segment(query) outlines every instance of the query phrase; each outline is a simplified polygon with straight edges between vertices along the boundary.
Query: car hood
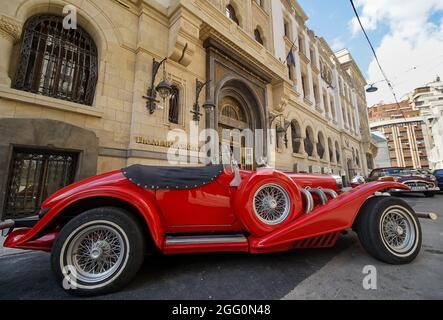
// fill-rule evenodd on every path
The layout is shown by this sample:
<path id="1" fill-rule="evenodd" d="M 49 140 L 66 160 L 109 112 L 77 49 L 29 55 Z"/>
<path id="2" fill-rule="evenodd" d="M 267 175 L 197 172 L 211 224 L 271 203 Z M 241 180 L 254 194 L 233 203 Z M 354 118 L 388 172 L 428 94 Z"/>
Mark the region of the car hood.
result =
<path id="1" fill-rule="evenodd" d="M 304 188 L 308 187 L 315 188 L 320 187 L 326 189 L 331 189 L 337 191 L 338 187 L 336 179 L 332 175 L 316 174 L 291 173 L 290 173 L 288 176 L 301 187 Z"/>

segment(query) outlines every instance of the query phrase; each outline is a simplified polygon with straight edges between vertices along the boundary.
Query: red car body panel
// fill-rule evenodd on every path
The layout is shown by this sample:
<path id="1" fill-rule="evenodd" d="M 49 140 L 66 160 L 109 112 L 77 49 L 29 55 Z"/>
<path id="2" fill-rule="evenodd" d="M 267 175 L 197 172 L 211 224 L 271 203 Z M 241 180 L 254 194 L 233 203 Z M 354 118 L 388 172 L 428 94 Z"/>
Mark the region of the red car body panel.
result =
<path id="1" fill-rule="evenodd" d="M 336 181 L 333 177 L 328 175 L 312 174 L 288 173 L 287 175 L 297 183 L 301 188 L 305 188 L 309 187 L 314 188 L 321 187 L 325 189 L 331 189 L 335 191 L 339 191 L 337 186 Z"/>
<path id="2" fill-rule="evenodd" d="M 241 196 L 249 181 L 257 181 L 256 172 L 248 171 L 240 171 L 243 182 L 239 188 L 229 186 L 235 174 L 224 172 L 213 182 L 202 187 L 189 190 L 162 190 L 156 191 L 143 189 L 130 182 L 120 170 L 87 179 L 69 186 L 57 192 L 43 202 L 42 208 L 50 209 L 33 228 L 24 228 L 11 232 L 4 243 L 4 247 L 50 251 L 61 227 L 57 223 L 57 218 L 68 208 L 86 199 L 103 198 L 117 199 L 131 205 L 140 215 L 146 223 L 146 228 L 158 250 L 166 254 L 220 251 L 236 251 L 256 253 L 286 250 L 294 247 L 297 240 L 343 230 L 351 227 L 360 208 L 367 199 L 377 191 L 391 188 L 408 189 L 405 185 L 392 182 L 381 182 L 365 184 L 330 201 L 325 205 L 318 205 L 311 214 L 298 213 L 302 205 L 299 187 L 319 187 L 338 190 L 334 177 L 315 175 L 285 174 L 270 169 L 265 172 L 260 179 L 270 179 L 267 174 L 279 177 L 291 190 L 293 211 L 286 222 L 271 229 L 264 236 L 251 235 L 244 223 L 246 211 L 235 204 L 242 200 L 235 196 Z M 232 233 L 234 232 L 243 233 L 248 236 L 247 241 L 238 243 L 199 244 L 167 245 L 165 237 L 169 234 Z M 335 243 L 335 239 L 328 244 Z"/>
<path id="3" fill-rule="evenodd" d="M 289 224 L 270 234 L 259 238 L 254 237 L 250 239 L 251 250 L 259 252 L 261 250 L 269 251 L 269 248 L 283 246 L 296 241 L 301 239 L 315 237 L 323 234 L 327 234 L 351 228 L 361 207 L 369 197 L 379 190 L 387 188 L 405 188 L 405 186 L 396 182 L 388 183 L 377 182 L 358 187 L 344 194 L 333 200 L 329 201 L 327 205 L 319 206 L 310 214 L 303 215 Z"/>

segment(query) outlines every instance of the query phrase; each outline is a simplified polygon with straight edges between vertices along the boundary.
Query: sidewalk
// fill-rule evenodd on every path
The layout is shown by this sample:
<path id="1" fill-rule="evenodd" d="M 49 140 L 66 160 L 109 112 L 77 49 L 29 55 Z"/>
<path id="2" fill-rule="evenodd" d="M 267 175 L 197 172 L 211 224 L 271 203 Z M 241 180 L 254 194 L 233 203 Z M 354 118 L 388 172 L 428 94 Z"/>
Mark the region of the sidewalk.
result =
<path id="1" fill-rule="evenodd" d="M 20 253 L 26 252 L 27 251 L 12 249 L 3 247 L 3 243 L 5 239 L 4 237 L 0 236 L 0 258 L 8 255 Z"/>

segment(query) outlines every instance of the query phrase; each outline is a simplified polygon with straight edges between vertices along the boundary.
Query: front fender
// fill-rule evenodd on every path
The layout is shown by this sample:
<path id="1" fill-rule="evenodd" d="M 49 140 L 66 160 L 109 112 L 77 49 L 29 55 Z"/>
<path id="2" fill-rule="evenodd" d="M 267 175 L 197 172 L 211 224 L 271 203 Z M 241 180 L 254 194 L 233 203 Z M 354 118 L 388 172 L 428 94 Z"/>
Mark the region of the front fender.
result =
<path id="1" fill-rule="evenodd" d="M 286 225 L 263 237 L 254 237 L 250 240 L 251 246 L 251 251 L 259 252 L 267 248 L 286 245 L 301 239 L 309 238 L 333 232 L 341 231 L 352 227 L 355 220 L 360 209 L 369 197 L 373 196 L 377 191 L 392 189 L 400 189 L 409 190 L 409 187 L 403 184 L 392 182 L 376 182 L 363 185 L 341 195 L 337 198 L 330 201 L 325 205 L 317 207 L 312 213 L 303 215 L 291 223 Z"/>
<path id="2" fill-rule="evenodd" d="M 37 224 L 32 229 L 18 230 L 10 234 L 5 241 L 4 246 L 14 248 L 29 248 L 33 246 L 30 243 L 39 238 L 46 236 L 46 231 L 50 232 L 54 230 L 43 230 L 62 213 L 65 209 L 79 201 L 91 198 L 101 197 L 117 199 L 128 203 L 135 207 L 145 221 L 148 227 L 153 240 L 157 247 L 161 249 L 163 245 L 164 235 L 162 224 L 160 220 L 160 212 L 156 204 L 154 196 L 150 196 L 127 188 L 119 188 L 113 187 L 101 187 L 73 194 L 56 202 Z"/>

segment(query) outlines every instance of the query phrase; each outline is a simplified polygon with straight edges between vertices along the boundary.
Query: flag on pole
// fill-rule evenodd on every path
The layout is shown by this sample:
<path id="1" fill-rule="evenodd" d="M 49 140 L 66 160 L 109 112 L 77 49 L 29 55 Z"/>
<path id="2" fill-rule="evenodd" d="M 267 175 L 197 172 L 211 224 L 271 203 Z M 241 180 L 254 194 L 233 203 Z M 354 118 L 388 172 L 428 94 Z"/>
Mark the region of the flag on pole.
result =
<path id="1" fill-rule="evenodd" d="M 295 47 L 295 42 L 293 42 L 286 59 L 288 65 L 293 65 L 295 66 L 296 64 L 294 55 L 293 51 L 294 45 Z"/>
<path id="2" fill-rule="evenodd" d="M 296 63 L 295 64 L 295 59 L 292 48 L 291 49 L 288 54 L 286 60 L 288 65 L 295 65 Z"/>

